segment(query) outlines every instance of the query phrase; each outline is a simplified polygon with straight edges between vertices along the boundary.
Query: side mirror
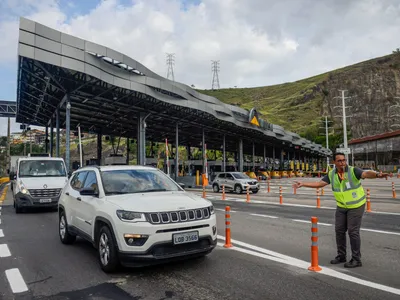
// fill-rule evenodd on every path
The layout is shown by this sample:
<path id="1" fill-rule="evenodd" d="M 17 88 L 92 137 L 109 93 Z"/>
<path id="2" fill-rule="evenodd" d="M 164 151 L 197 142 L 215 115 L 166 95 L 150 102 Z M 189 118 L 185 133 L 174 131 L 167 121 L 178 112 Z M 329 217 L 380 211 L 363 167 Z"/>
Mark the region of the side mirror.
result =
<path id="1" fill-rule="evenodd" d="M 69 179 L 72 175 L 72 172 L 70 170 L 68 173 L 68 177 Z"/>
<path id="2" fill-rule="evenodd" d="M 181 188 L 184 189 L 185 189 L 185 184 L 183 183 L 178 183 Z"/>
<path id="3" fill-rule="evenodd" d="M 95 190 L 95 189 L 91 187 L 87 187 L 80 190 L 80 195 L 87 196 L 97 196 L 98 194 Z"/>
<path id="4" fill-rule="evenodd" d="M 12 170 L 9 174 L 9 179 L 11 180 L 15 180 L 16 178 L 16 177 L 13 171 Z"/>

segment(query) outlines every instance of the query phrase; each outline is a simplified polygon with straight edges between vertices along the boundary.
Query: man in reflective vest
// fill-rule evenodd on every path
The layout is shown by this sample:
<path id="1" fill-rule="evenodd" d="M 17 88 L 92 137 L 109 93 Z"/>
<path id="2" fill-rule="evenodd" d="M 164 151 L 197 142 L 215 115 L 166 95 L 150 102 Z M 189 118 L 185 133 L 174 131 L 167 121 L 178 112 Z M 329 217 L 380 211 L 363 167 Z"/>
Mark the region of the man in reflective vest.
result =
<path id="1" fill-rule="evenodd" d="M 300 188 L 300 187 L 321 188 L 331 183 L 333 193 L 337 203 L 337 207 L 335 215 L 335 227 L 337 250 L 337 255 L 335 259 L 331 260 L 331 264 L 345 263 L 343 267 L 350 268 L 362 266 L 360 247 L 361 246 L 360 233 L 359 235 L 363 215 L 365 210 L 366 196 L 363 188 L 361 184 L 361 180 L 367 178 L 385 178 L 390 174 L 384 173 L 378 173 L 374 171 L 365 171 L 357 167 L 347 166 L 344 153 L 335 153 L 334 158 L 335 167 L 331 170 L 318 182 L 301 182 L 295 181 L 293 187 Z M 346 231 L 348 231 L 352 253 L 352 257 L 350 261 L 346 263 Z"/>

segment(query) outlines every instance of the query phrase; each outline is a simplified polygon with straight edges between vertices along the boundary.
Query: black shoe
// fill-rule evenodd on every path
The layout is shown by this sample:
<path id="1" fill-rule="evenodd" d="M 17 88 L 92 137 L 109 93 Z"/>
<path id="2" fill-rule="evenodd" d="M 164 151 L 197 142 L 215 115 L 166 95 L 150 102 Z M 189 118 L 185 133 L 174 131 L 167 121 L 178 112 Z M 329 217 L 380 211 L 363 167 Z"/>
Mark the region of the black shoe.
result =
<path id="1" fill-rule="evenodd" d="M 362 265 L 361 261 L 356 261 L 358 260 L 351 259 L 350 262 L 344 264 L 345 269 L 346 268 L 350 268 L 361 267 Z"/>
<path id="2" fill-rule="evenodd" d="M 336 258 L 330 261 L 331 264 L 335 264 L 344 263 L 346 262 L 346 258 L 344 257 L 337 256 Z"/>

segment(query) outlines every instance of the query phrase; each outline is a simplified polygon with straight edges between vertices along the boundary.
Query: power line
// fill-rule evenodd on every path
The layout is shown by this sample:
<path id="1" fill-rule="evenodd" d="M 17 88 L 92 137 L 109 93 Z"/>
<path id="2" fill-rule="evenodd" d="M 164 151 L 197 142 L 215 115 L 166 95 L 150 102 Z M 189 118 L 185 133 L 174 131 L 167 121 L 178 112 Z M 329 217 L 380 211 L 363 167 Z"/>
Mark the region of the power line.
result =
<path id="1" fill-rule="evenodd" d="M 165 54 L 167 55 L 166 64 L 167 62 L 167 79 L 170 79 L 170 76 L 172 79 L 170 80 L 175 81 L 174 77 L 174 73 L 173 66 L 175 63 L 175 53 L 169 53 Z"/>
<path id="2" fill-rule="evenodd" d="M 212 85 L 212 90 L 219 89 L 220 87 L 218 74 L 220 70 L 219 63 L 219 59 L 218 61 L 212 60 L 212 70 L 213 74 Z"/>

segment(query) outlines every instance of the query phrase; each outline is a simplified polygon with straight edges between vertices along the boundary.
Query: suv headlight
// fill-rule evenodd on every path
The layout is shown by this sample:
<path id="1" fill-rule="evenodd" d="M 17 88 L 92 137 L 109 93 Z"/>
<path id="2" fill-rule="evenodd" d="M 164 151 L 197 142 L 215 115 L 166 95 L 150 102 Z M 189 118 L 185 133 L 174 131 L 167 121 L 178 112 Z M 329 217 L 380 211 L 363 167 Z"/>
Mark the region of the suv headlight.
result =
<path id="1" fill-rule="evenodd" d="M 121 221 L 130 222 L 146 222 L 146 219 L 144 214 L 142 213 L 129 211 L 121 210 L 117 210 L 116 213 L 119 218 Z"/>
<path id="2" fill-rule="evenodd" d="M 215 212 L 213 205 L 212 204 L 209 208 L 210 213 L 211 215 L 216 213 Z"/>

